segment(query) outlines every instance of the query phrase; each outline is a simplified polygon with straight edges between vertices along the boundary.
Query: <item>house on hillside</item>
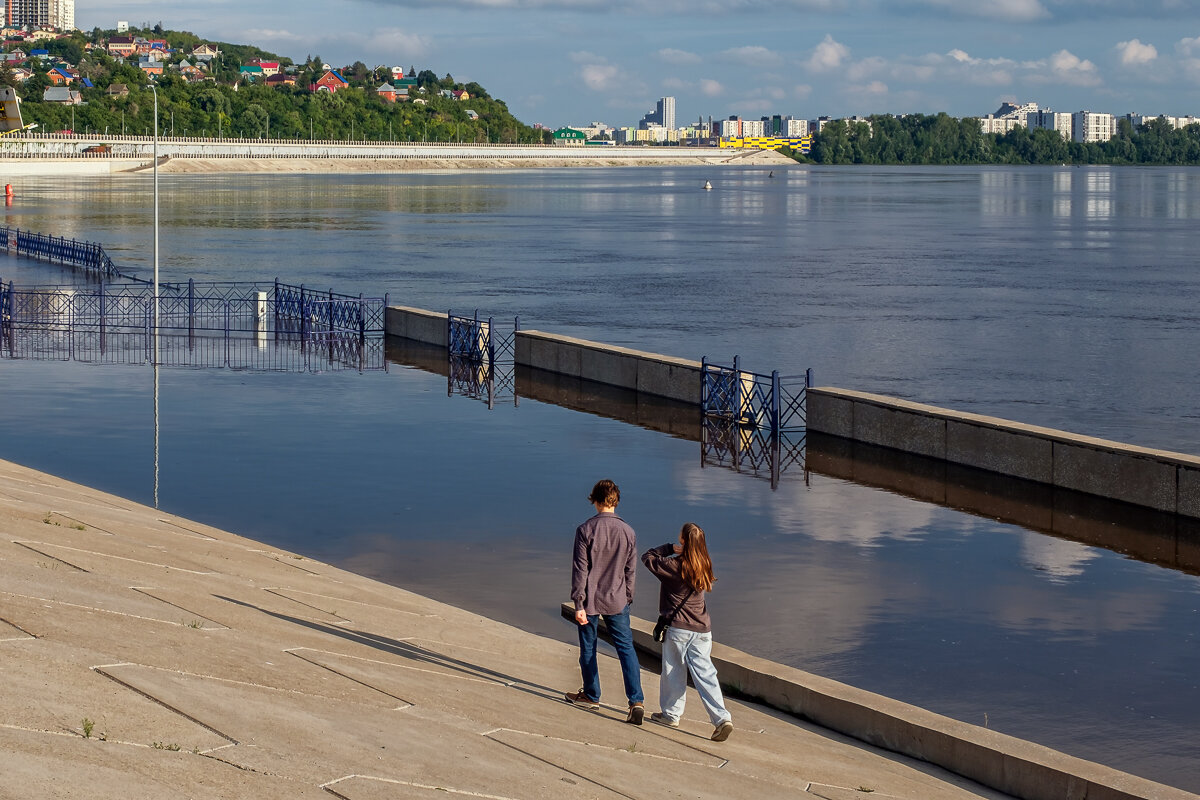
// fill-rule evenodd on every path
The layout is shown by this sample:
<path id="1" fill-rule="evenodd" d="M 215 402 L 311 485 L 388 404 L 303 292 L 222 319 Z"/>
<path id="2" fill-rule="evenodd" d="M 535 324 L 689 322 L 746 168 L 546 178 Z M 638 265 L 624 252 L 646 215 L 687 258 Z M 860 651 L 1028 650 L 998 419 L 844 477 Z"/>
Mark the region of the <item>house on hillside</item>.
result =
<path id="1" fill-rule="evenodd" d="M 263 77 L 263 70 L 261 66 L 255 65 L 244 65 L 239 68 L 240 77 L 244 78 L 249 81 L 254 81 Z"/>
<path id="2" fill-rule="evenodd" d="M 59 86 L 68 85 L 76 80 L 77 76 L 72 74 L 69 70 L 59 67 L 57 67 L 47 72 L 47 78 L 53 86 Z"/>
<path id="3" fill-rule="evenodd" d="M 128 96 L 129 90 L 126 84 L 120 83 L 115 84 L 111 84 L 106 91 L 106 94 L 111 97 L 121 97 Z"/>
<path id="4" fill-rule="evenodd" d="M 472 121 L 478 120 L 479 116 L 477 112 L 471 109 L 467 109 L 465 113 Z"/>
<path id="5" fill-rule="evenodd" d="M 395 103 L 397 98 L 397 93 L 395 87 L 391 84 L 385 82 L 376 88 L 376 93 L 383 102 L 390 103 Z"/>
<path id="6" fill-rule="evenodd" d="M 108 40 L 107 47 L 107 51 L 111 56 L 124 58 L 132 55 L 135 51 L 134 37 L 131 35 L 114 35 Z"/>
<path id="7" fill-rule="evenodd" d="M 19 64 L 27 60 L 28 56 L 24 51 L 18 48 L 8 53 L 0 54 L 0 59 L 10 64 Z"/>
<path id="8" fill-rule="evenodd" d="M 265 85 L 274 87 L 285 86 L 295 86 L 297 81 L 294 75 L 280 73 L 268 76 L 263 81 Z"/>
<path id="9" fill-rule="evenodd" d="M 466 101 L 470 99 L 470 96 L 468 92 L 464 90 L 454 90 L 450 93 L 454 100 L 461 101 Z"/>
<path id="10" fill-rule="evenodd" d="M 220 55 L 219 49 L 214 45 L 205 43 L 198 46 L 193 50 L 191 54 L 194 59 L 199 62 L 208 62 Z"/>
<path id="11" fill-rule="evenodd" d="M 155 76 L 163 74 L 163 62 L 147 58 L 143 58 L 139 60 L 138 66 L 142 71 L 148 75 Z"/>
<path id="12" fill-rule="evenodd" d="M 46 61 L 51 57 L 48 50 L 39 48 L 30 50 L 30 58 L 36 58 L 42 61 Z"/>
<path id="13" fill-rule="evenodd" d="M 310 91 L 315 92 L 323 91 L 330 92 L 335 92 L 348 86 L 348 81 L 335 70 L 328 70 L 310 86 Z"/>
<path id="14" fill-rule="evenodd" d="M 280 66 L 278 62 L 270 61 L 265 61 L 261 59 L 253 59 L 247 62 L 248 65 L 259 67 L 264 77 L 274 75 L 280 73 Z"/>
<path id="15" fill-rule="evenodd" d="M 65 87 L 48 87 L 43 94 L 43 101 L 49 103 L 55 103 L 77 105 L 82 103 L 82 98 L 79 91 Z"/>

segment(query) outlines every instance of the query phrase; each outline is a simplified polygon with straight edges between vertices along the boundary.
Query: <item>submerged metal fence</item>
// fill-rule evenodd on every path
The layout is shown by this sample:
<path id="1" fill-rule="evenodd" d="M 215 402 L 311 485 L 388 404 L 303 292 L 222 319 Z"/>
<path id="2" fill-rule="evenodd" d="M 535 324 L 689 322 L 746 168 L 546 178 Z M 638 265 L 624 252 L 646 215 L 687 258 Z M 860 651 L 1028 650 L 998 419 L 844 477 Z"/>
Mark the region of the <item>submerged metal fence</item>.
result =
<path id="1" fill-rule="evenodd" d="M 71 359 L 95 363 L 145 363 L 156 360 L 161 365 L 275 370 L 386 369 L 383 353 L 383 311 L 387 298 L 354 298 L 275 283 L 262 290 L 257 284 L 197 284 L 190 280 L 185 286 L 168 287 L 159 294 L 157 328 L 154 319 L 154 297 L 149 287 L 100 285 L 89 289 L 21 289 L 0 285 L 0 356 L 19 358 Z"/>
<path id="2" fill-rule="evenodd" d="M 123 276 L 100 244 L 38 233 L 7 226 L 0 226 L 0 232 L 8 252 L 65 265 L 81 270 L 94 277 L 111 279 Z"/>
<path id="3" fill-rule="evenodd" d="M 778 371 L 765 375 L 742 370 L 739 357 L 735 356 L 733 367 L 712 364 L 705 357 L 701 363 L 701 408 L 705 416 L 724 418 L 744 426 L 767 428 L 776 433 L 804 430 L 806 426 L 806 392 L 812 381 L 812 373 L 809 369 L 804 375 L 781 376 Z"/>
<path id="4" fill-rule="evenodd" d="M 447 313 L 448 395 L 461 395 L 486 402 L 490 410 L 500 400 L 512 399 L 514 406 L 519 404 L 515 378 L 515 332 L 521 329 L 519 317 L 514 318 L 512 333 L 503 332 L 496 328 L 493 317 L 481 322 L 476 311 L 472 317 Z"/>
<path id="5" fill-rule="evenodd" d="M 739 356 L 735 357 L 732 367 L 711 364 L 705 357 L 701 363 L 701 466 L 715 465 L 769 479 L 773 489 L 778 487 L 781 476 L 790 466 L 804 466 L 807 390 L 812 384 L 812 370 L 798 376 L 781 376 L 778 371 L 765 375 L 742 370 Z"/>

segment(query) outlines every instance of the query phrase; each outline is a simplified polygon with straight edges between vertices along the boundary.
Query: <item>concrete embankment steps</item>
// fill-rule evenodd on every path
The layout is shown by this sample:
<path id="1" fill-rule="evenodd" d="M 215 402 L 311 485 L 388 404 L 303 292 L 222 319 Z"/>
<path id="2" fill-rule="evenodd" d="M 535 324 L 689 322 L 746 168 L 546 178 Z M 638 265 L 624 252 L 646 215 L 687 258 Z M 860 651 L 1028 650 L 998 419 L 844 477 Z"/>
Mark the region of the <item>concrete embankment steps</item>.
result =
<path id="1" fill-rule="evenodd" d="M 561 692 L 579 687 L 576 649 L 312 560 L 12 464 L 0 462 L 0 673 L 6 689 L 0 709 L 0 797 L 223 798 L 369 798 L 469 796 L 498 798 L 823 797 L 839 800 L 871 788 L 878 797 L 939 799 L 1004 796 L 946 771 L 855 742 L 753 703 L 731 703 L 738 729 L 728 743 L 713 743 L 698 698 L 692 695 L 682 729 L 626 726 L 617 661 L 601 659 L 605 706 L 593 713 L 564 704 Z M 643 677 L 648 698 L 657 696 L 657 678 L 648 671 Z"/>

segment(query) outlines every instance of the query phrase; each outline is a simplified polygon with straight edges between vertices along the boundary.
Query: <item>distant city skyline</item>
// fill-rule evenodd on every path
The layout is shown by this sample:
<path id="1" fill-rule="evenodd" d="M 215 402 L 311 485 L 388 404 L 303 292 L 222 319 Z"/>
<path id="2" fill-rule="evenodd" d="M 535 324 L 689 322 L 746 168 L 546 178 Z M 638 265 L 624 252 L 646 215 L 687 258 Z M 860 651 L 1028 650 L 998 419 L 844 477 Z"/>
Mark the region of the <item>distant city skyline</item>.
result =
<path id="1" fill-rule="evenodd" d="M 793 115 L 802 117 L 945 112 L 958 117 L 987 115 L 1005 101 L 1034 101 L 1057 110 L 1182 115 L 1200 113 L 1200 18 L 1191 0 L 860 0 L 740 0 L 724 3 L 671 0 L 651 6 L 627 0 L 585 5 L 573 0 L 348 0 L 333 5 L 306 0 L 234 6 L 223 2 L 104 0 L 75 8 L 78 27 L 114 28 L 118 19 L 191 31 L 204 38 L 257 45 L 298 61 L 314 54 L 331 63 L 408 64 L 482 84 L 524 121 L 554 127 L 600 119 L 616 127 L 634 126 L 661 97 L 677 98 L 677 125 L 702 117 Z"/>

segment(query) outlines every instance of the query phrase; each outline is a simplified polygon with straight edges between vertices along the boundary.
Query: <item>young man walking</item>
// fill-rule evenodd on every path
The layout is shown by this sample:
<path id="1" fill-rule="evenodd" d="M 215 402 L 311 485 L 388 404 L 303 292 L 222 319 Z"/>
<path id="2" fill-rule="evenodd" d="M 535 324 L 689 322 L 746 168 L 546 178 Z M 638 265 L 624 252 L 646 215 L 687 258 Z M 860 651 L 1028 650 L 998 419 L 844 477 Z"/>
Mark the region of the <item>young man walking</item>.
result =
<path id="1" fill-rule="evenodd" d="M 571 595 L 575 608 L 575 620 L 579 626 L 580 660 L 583 686 L 578 692 L 565 694 L 565 699 L 573 704 L 592 709 L 599 708 L 600 686 L 596 651 L 599 619 L 603 617 L 620 662 L 629 709 L 627 723 L 642 725 L 644 712 L 639 663 L 634 649 L 629 619 L 630 605 L 633 601 L 637 559 L 636 534 L 615 512 L 620 499 L 619 487 L 608 479 L 597 482 L 589 497 L 597 513 L 577 528 L 574 543 Z"/>

